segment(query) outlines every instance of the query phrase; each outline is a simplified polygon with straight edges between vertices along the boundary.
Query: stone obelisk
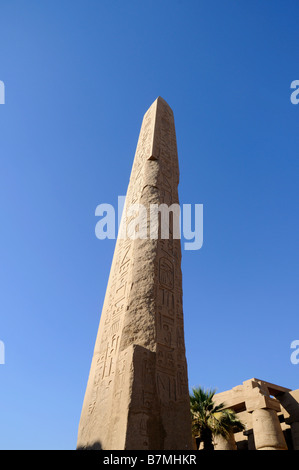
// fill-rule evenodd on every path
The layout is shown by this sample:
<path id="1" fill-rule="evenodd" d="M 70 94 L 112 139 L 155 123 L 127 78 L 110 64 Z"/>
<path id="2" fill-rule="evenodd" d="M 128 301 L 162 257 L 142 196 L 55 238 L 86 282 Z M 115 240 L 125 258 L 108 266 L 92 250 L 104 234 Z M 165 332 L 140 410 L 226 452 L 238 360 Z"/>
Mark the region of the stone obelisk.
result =
<path id="1" fill-rule="evenodd" d="M 185 353 L 182 296 L 181 251 L 180 240 L 173 237 L 171 226 L 169 239 L 160 237 L 151 238 L 148 229 L 148 237 L 143 239 L 118 235 L 98 332 L 80 420 L 77 449 L 134 450 L 177 450 L 192 449 L 191 438 L 191 426 L 186 358 Z M 125 210 L 134 204 L 142 204 L 149 212 L 151 204 L 178 204 L 179 169 L 173 112 L 167 103 L 159 96 L 144 115 L 126 197 Z M 124 232 L 133 217 L 122 217 L 119 234 Z"/>

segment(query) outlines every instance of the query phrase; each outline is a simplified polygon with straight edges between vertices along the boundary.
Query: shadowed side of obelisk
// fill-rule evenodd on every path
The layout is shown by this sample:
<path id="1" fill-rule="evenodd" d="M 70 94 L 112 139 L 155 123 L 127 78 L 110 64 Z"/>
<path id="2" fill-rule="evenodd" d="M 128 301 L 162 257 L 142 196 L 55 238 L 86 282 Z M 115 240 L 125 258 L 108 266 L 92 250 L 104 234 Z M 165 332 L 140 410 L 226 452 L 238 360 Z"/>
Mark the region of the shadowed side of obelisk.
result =
<path id="1" fill-rule="evenodd" d="M 77 448 L 129 449 L 191 449 L 191 430 L 187 373 L 185 354 L 182 303 L 181 252 L 179 239 L 174 239 L 172 228 L 169 239 L 150 238 L 149 217 L 147 221 L 148 230 L 146 239 L 118 238 L 111 269 L 80 421 Z M 179 175 L 174 121 L 171 109 L 162 98 L 157 98 L 145 115 L 142 124 L 126 198 L 126 210 L 136 204 L 142 204 L 148 215 L 152 204 L 170 204 L 179 203 L 177 190 Z M 133 217 L 132 213 L 127 218 L 123 218 L 120 231 L 123 235 Z"/>

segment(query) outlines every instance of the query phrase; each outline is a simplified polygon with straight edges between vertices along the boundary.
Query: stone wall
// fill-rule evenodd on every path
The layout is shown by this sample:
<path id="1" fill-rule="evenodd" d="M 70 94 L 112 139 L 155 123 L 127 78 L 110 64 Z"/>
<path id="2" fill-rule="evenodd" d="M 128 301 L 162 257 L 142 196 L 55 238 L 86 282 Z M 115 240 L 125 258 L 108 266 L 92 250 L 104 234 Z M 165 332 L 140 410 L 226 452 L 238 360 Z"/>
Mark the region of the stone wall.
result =
<path id="1" fill-rule="evenodd" d="M 224 402 L 226 407 L 234 410 L 237 414 L 239 419 L 245 424 L 246 428 L 244 432 L 235 433 L 229 445 L 237 450 L 299 450 L 299 389 L 294 391 L 268 382 L 253 378 L 245 381 L 241 384 L 227 391 L 219 393 L 214 396 L 214 402 L 219 403 Z M 228 443 L 218 438 L 215 441 L 215 450 L 228 450 Z"/>

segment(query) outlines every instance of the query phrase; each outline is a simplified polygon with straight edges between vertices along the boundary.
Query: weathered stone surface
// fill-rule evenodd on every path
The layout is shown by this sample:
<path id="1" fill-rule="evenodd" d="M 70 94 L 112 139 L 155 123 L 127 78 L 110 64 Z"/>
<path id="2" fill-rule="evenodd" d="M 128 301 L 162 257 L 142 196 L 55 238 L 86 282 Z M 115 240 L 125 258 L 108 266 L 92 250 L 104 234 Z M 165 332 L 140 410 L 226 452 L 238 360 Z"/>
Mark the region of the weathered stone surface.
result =
<path id="1" fill-rule="evenodd" d="M 181 254 L 180 239 L 166 239 L 132 239 L 119 236 L 117 240 L 90 371 L 79 427 L 77 448 L 100 448 L 109 450 L 124 449 L 192 449 L 187 367 L 185 356 L 182 300 Z M 160 96 L 152 105 L 144 116 L 126 197 L 126 208 L 137 203 L 143 204 L 149 212 L 149 204 L 178 203 L 178 192 L 179 172 L 173 112 Z M 121 222 L 120 233 L 130 222 L 132 216 Z"/>
<path id="2" fill-rule="evenodd" d="M 233 432 L 231 432 L 228 438 L 226 438 L 220 435 L 216 435 L 214 438 L 214 450 L 237 450 L 237 447 Z"/>
<path id="3" fill-rule="evenodd" d="M 229 390 L 215 395 L 214 400 L 216 404 L 225 402 L 225 408 L 232 408 L 237 413 L 238 417 L 246 426 L 246 431 L 234 434 L 238 449 L 255 450 L 284 450 L 288 448 L 286 441 L 284 432 L 289 428 L 288 423 L 291 425 L 292 441 L 290 444 L 293 448 L 298 448 L 299 422 L 299 395 L 298 391 L 291 391 L 290 389 L 254 378 L 252 378 Z M 220 443 L 217 448 L 224 448 L 224 444 Z"/>
<path id="4" fill-rule="evenodd" d="M 286 450 L 287 448 L 286 442 L 275 410 L 271 408 L 258 408 L 252 412 L 252 420 L 255 444 L 256 450 Z"/>

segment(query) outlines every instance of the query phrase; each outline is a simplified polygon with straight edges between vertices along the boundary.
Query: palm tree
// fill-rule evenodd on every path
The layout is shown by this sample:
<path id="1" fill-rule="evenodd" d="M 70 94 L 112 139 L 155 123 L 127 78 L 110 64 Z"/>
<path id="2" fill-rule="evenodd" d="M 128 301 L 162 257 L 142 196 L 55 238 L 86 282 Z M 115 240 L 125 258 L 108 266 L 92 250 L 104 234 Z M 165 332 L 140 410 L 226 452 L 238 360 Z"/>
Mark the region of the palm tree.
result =
<path id="1" fill-rule="evenodd" d="M 225 404 L 223 403 L 216 405 L 213 400 L 216 390 L 200 388 L 192 388 L 192 394 L 190 394 L 190 404 L 192 420 L 192 431 L 194 436 L 197 441 L 203 442 L 204 450 L 213 450 L 213 436 L 220 435 L 228 439 L 231 433 L 245 429 L 244 425 L 237 417 L 234 411 L 229 409 L 225 409 Z"/>
<path id="2" fill-rule="evenodd" d="M 214 432 L 216 448 L 219 448 L 219 444 L 221 449 L 232 450 L 236 450 L 237 448 L 234 436 L 234 432 L 239 432 L 245 430 L 245 426 L 236 415 L 235 411 L 227 408 L 215 414 L 215 428 Z M 224 448 L 222 442 L 224 442 Z"/>

